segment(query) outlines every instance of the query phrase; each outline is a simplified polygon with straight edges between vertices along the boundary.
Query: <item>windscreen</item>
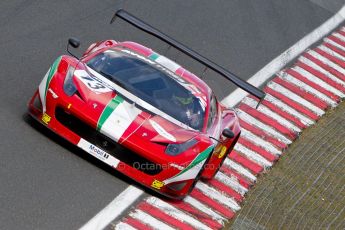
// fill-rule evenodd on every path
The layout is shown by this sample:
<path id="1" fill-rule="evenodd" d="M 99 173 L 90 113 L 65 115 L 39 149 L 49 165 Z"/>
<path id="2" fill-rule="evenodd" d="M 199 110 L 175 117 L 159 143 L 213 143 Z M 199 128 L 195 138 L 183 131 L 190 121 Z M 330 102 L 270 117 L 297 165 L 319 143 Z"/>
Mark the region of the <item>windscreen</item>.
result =
<path id="1" fill-rule="evenodd" d="M 108 50 L 97 55 L 87 63 L 88 66 L 116 84 L 122 87 L 136 96 L 181 122 L 196 130 L 201 130 L 204 124 L 205 108 L 200 99 L 192 94 L 178 79 L 176 75 L 154 61 L 128 50 Z"/>

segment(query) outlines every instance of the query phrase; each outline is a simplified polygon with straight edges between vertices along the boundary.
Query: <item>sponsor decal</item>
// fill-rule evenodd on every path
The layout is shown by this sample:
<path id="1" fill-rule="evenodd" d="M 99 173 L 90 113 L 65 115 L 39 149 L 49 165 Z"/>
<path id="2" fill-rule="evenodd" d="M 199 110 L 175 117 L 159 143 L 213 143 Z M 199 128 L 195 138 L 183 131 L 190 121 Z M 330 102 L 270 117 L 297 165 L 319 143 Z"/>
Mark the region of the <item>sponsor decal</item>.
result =
<path id="1" fill-rule="evenodd" d="M 48 114 L 44 113 L 43 112 L 42 118 L 43 124 L 44 122 L 47 126 L 48 125 L 51 119 L 51 118 Z"/>
<path id="2" fill-rule="evenodd" d="M 162 182 L 158 180 L 155 179 L 152 183 L 151 186 L 152 187 L 159 190 L 160 189 L 164 186 L 164 182 Z"/>
<path id="3" fill-rule="evenodd" d="M 93 156 L 104 162 L 113 167 L 116 168 L 120 161 L 106 152 L 96 146 L 85 140 L 81 138 L 77 145 L 79 147 Z"/>
<path id="4" fill-rule="evenodd" d="M 53 98 L 56 99 L 58 98 L 58 96 L 50 87 L 48 90 L 52 95 Z"/>
<path id="5" fill-rule="evenodd" d="M 224 146 L 223 146 L 220 151 L 218 155 L 218 158 L 220 158 L 224 157 L 225 154 L 227 150 L 228 149 Z"/>
<path id="6" fill-rule="evenodd" d="M 154 121 L 153 120 L 149 120 L 149 121 L 152 126 L 157 132 L 160 135 L 169 140 L 173 142 L 176 142 L 176 138 L 171 134 L 167 132 L 164 128 Z"/>

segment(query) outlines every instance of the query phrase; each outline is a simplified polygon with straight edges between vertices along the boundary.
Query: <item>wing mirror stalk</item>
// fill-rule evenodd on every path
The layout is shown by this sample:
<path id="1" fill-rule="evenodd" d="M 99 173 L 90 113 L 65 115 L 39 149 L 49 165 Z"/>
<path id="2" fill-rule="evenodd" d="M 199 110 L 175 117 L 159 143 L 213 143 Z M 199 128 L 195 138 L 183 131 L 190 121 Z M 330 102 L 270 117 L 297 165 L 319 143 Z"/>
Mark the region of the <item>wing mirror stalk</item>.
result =
<path id="1" fill-rule="evenodd" d="M 230 139 L 234 137 L 235 136 L 233 132 L 228 128 L 226 128 L 222 131 L 222 135 L 226 137 L 226 138 L 230 138 Z M 209 138 L 210 138 L 220 143 L 224 143 L 223 142 L 215 138 L 210 136 Z"/>
<path id="2" fill-rule="evenodd" d="M 69 47 L 71 46 L 76 49 L 77 48 L 80 46 L 80 41 L 76 38 L 72 37 L 68 39 L 67 50 L 68 53 L 79 60 L 79 57 L 78 57 L 71 52 L 70 53 Z"/>

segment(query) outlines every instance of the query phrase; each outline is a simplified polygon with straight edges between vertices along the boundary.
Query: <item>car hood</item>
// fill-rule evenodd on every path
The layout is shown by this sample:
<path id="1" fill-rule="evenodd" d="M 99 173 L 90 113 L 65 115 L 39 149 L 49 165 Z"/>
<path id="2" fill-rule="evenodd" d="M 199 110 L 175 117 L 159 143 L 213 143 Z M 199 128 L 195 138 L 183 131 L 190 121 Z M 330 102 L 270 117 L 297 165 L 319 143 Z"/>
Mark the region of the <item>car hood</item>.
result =
<path id="1" fill-rule="evenodd" d="M 127 91 L 86 66 L 80 63 L 74 72 L 74 82 L 77 88 L 77 95 L 84 101 L 86 114 L 94 125 L 96 129 L 110 138 L 118 142 L 123 142 L 130 138 L 131 135 L 138 135 L 142 138 L 156 143 L 181 143 L 190 139 L 199 134 L 199 131 L 194 130 L 138 98 Z"/>

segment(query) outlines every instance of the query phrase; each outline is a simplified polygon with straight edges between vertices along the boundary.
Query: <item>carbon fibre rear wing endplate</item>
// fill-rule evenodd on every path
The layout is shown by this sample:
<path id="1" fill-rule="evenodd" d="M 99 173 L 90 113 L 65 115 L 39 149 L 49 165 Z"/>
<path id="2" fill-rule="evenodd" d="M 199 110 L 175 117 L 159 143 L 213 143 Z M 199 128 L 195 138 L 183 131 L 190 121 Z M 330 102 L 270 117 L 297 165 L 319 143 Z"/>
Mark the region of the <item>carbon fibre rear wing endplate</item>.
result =
<path id="1" fill-rule="evenodd" d="M 143 31 L 156 37 L 177 49 L 214 71 L 232 82 L 240 88 L 253 95 L 260 100 L 259 104 L 265 98 L 265 93 L 261 90 L 241 79 L 232 73 L 208 59 L 172 38 L 165 34 L 148 24 L 124 10 L 119 8 L 115 13 L 110 23 L 112 24 L 115 20 L 117 16 L 118 17 L 138 28 Z"/>

